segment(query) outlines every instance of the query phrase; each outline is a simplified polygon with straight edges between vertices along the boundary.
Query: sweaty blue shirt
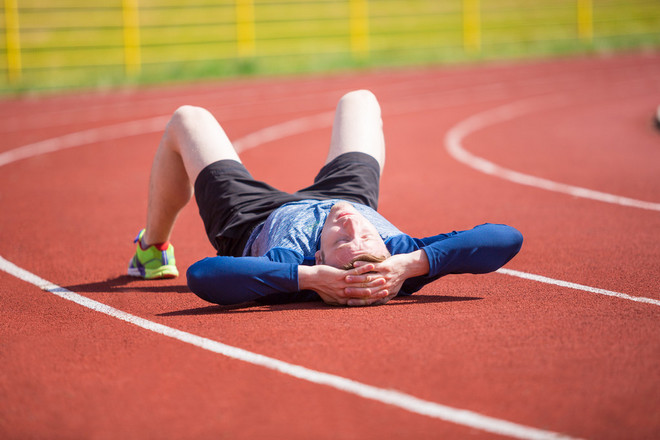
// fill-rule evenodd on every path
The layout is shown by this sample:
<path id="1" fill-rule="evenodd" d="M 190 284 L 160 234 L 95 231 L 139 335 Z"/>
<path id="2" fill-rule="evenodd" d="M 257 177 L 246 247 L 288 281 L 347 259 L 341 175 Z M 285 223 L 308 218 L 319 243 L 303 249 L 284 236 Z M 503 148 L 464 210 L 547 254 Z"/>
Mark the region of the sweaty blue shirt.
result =
<path id="1" fill-rule="evenodd" d="M 288 203 L 275 210 L 268 218 L 253 231 L 246 245 L 243 256 L 266 256 L 273 261 L 283 261 L 280 255 L 284 252 L 292 252 L 296 254 L 302 264 L 313 264 L 315 254 L 320 246 L 320 235 L 331 208 L 342 200 L 333 199 L 329 200 L 306 200 Z M 377 212 L 368 206 L 356 203 L 351 203 L 359 213 L 374 225 L 385 243 L 389 238 L 403 234 L 403 233 Z"/>
<path id="2" fill-rule="evenodd" d="M 314 265 L 314 255 L 318 249 L 321 232 L 330 208 L 340 200 L 327 200 L 323 201 L 305 200 L 284 205 L 273 212 L 264 223 L 255 228 L 248 241 L 242 257 L 232 257 L 222 256 L 206 258 L 192 265 L 187 271 L 188 287 L 203 300 L 218 304 L 233 304 L 256 300 L 271 302 L 286 302 L 318 300 L 320 296 L 310 291 L 298 291 L 298 265 Z M 485 224 L 463 231 L 459 231 L 422 238 L 414 238 L 402 232 L 371 208 L 355 203 L 350 203 L 376 227 L 392 255 L 414 252 L 422 248 L 428 257 L 430 269 L 427 275 L 411 278 L 404 282 L 398 295 L 410 295 L 425 285 L 447 274 L 472 273 L 485 273 L 497 270 L 517 254 L 522 244 L 522 234 L 508 225 Z"/>

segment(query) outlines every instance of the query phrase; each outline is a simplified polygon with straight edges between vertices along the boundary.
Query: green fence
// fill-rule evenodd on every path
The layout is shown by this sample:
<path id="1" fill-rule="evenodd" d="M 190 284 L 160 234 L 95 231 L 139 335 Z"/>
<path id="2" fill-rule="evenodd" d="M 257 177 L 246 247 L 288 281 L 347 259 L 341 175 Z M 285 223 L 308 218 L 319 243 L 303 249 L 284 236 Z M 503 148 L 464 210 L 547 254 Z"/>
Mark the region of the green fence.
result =
<path id="1" fill-rule="evenodd" d="M 535 55 L 641 46 L 660 47 L 660 0 L 399 0 L 191 0 L 189 5 L 180 0 L 5 0 L 1 19 L 3 36 L 0 46 L 0 90 L 40 89 L 217 76 L 241 73 L 298 72 L 359 65 L 400 64 Z"/>

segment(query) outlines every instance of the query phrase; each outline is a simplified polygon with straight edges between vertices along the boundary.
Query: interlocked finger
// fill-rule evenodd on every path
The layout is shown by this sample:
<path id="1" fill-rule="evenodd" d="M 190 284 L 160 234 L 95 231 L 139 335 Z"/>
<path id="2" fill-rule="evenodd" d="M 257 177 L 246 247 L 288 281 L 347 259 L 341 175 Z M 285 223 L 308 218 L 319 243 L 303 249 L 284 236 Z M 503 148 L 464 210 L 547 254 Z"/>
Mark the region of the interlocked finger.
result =
<path id="1" fill-rule="evenodd" d="M 376 274 L 372 274 L 370 275 L 350 275 L 345 278 L 345 281 L 350 284 L 356 285 L 360 285 L 362 287 L 373 287 L 385 284 L 385 280 L 383 277 Z"/>
<path id="2" fill-rule="evenodd" d="M 347 301 L 345 305 L 352 306 L 363 306 L 376 305 L 381 303 L 387 297 L 388 293 L 387 291 L 382 291 L 377 296 L 370 298 L 352 298 Z"/>

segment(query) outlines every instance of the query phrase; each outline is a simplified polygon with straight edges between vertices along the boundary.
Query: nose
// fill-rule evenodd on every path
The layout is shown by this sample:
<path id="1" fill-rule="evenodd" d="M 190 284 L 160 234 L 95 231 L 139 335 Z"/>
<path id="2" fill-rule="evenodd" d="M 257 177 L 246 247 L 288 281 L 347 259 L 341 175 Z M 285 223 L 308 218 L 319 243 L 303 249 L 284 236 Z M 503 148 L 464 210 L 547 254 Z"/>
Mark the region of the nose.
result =
<path id="1" fill-rule="evenodd" d="M 354 216 L 346 216 L 342 218 L 343 222 L 342 226 L 344 230 L 349 236 L 354 237 L 356 234 L 356 220 L 352 217 Z"/>

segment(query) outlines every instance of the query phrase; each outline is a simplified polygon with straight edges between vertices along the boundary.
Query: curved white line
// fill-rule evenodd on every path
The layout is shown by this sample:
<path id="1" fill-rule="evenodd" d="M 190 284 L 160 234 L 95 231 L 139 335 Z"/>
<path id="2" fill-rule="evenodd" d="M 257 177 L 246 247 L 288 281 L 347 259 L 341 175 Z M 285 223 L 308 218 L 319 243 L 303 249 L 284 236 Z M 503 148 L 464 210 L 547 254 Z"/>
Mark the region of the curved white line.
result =
<path id="1" fill-rule="evenodd" d="M 169 116 L 160 116 L 140 120 L 132 121 L 84 130 L 22 146 L 0 153 L 0 167 L 20 160 L 52 152 L 60 151 L 65 149 L 92 144 L 96 142 L 119 139 L 161 131 L 169 119 Z"/>
<path id="2" fill-rule="evenodd" d="M 234 148 L 240 152 L 270 142 L 317 129 L 331 126 L 333 120 L 334 112 L 324 112 L 318 114 L 291 120 L 268 127 L 249 134 L 233 142 Z"/>
<path id="3" fill-rule="evenodd" d="M 473 115 L 454 125 L 447 133 L 445 137 L 445 147 L 449 154 L 458 161 L 480 172 L 520 184 L 588 199 L 624 206 L 656 211 L 660 211 L 660 203 L 648 202 L 557 182 L 508 169 L 473 154 L 466 150 L 462 144 L 463 140 L 470 135 L 487 127 L 511 120 L 523 115 L 531 113 L 540 109 L 554 106 L 561 102 L 555 99 L 539 101 L 537 98 L 532 100 L 525 100 L 505 105 Z"/>

